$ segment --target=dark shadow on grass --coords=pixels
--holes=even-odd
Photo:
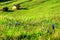
[[[8,36],[7,35],[6,40],[14,40],[13,37]]]
[[[0,4],[0,6],[7,5],[16,1],[9,1],[11,2],[7,2],[3,4]]]
[[[27,37],[27,35],[20,35],[16,38],[19,40],[23,39]]]
[[[8,12],[15,12],[12,10],[8,10]]]
[[[18,10],[28,10],[28,8],[21,8]]]
[[[13,10],[9,10],[7,11],[2,11],[5,12],[15,12]]]
[[[0,2],[4,2],[9,1],[11,0],[0,0]]]

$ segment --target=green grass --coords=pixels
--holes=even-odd
[[[60,29],[60,0],[30,0],[32,1],[26,0],[10,0],[12,1],[0,2],[0,9],[1,9],[5,6],[9,7],[10,8],[8,9],[13,11],[9,12],[6,12],[0,11],[0,39],[3,40],[3,39],[6,40],[12,39],[15,40],[21,39],[22,40],[60,40],[60,36],[59,38],[60,34],[60,31],[59,33]],[[21,6],[21,8],[27,8],[25,9],[17,10],[12,10],[12,5],[13,6],[15,4],[20,4]],[[51,27],[52,25],[53,23],[55,27],[55,33],[54,31]],[[21,24],[16,26],[16,23],[17,21],[20,22],[20,23]],[[51,33],[47,33],[47,30],[49,29]],[[10,21],[12,24],[13,25],[9,25]]]

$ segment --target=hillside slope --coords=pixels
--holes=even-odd
[[[60,40],[60,36],[59,38],[60,34],[60,31],[59,33],[60,27],[60,0],[8,0],[10,1],[0,2],[0,10],[4,7],[7,6],[9,9],[9,11],[7,12],[0,11],[0,38],[0,39],[4,40],[2,39],[7,40],[11,39],[16,40],[22,39],[25,40]],[[20,10],[12,10],[12,6],[15,4],[20,4],[21,8]],[[55,27],[55,30],[52,29],[52,25],[56,26]],[[50,30],[50,31],[48,34],[47,31]]]

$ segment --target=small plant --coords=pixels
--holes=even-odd
[[[19,26],[20,24],[20,22],[16,22],[15,25],[15,26]]]
[[[11,22],[9,22],[8,25],[11,26],[14,24]]]
[[[52,27],[53,31],[55,28],[53,24]]]
[[[47,33],[50,33],[50,30],[47,30]]]

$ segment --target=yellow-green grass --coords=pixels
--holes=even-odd
[[[60,0],[31,0],[33,1],[25,0],[10,0],[12,1],[0,2],[1,4],[0,9],[1,9],[5,6],[9,7],[9,11],[10,10],[12,11],[6,12],[0,11],[0,39],[4,39],[3,38],[6,40],[7,39],[8,40],[7,36],[8,37],[11,37],[15,40],[19,40],[17,38],[20,36],[24,36],[25,34],[26,38],[21,38],[24,40],[60,40],[60,36],[59,38],[60,34],[59,30],[60,28]],[[27,9],[16,10],[12,10],[12,6],[15,4],[20,4],[21,6],[21,8],[25,8]],[[18,20],[20,23],[20,25],[19,26],[15,26],[15,24]],[[52,30],[52,24],[54,24],[55,28],[55,30]],[[48,28],[51,32],[52,33],[47,33]],[[13,25],[9,25],[9,22],[13,23]]]

